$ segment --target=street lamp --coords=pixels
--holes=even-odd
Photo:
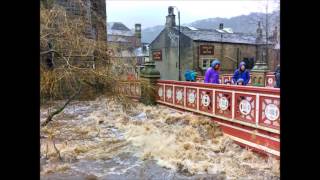
[[[180,57],[180,13],[179,9],[175,6],[172,6],[172,7],[177,9],[178,13],[178,22],[179,26],[178,27],[179,31],[178,38],[178,61],[179,75],[179,81],[181,81],[181,72]]]

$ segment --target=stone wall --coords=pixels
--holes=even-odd
[[[154,41],[150,47],[150,58],[152,58],[152,52],[155,50],[161,50],[162,54],[162,60],[159,60],[155,61],[156,69],[160,71],[161,79],[178,80],[178,50],[178,39],[176,38],[175,40],[171,40],[168,34],[169,32],[173,32],[171,33],[172,35],[174,31],[175,32],[172,28],[168,28],[163,30],[158,38]]]
[[[199,73],[199,75],[204,75],[205,71],[200,68],[201,64],[200,59],[203,57],[211,58],[215,58],[219,59],[222,64],[221,69],[221,73],[225,74],[229,73],[233,73],[234,71],[238,66],[238,65],[245,57],[250,58],[256,58],[256,45],[238,44],[225,43],[207,42],[193,42],[193,50],[194,56],[193,54],[195,68]],[[201,45],[212,45],[215,47],[214,50],[214,54],[213,56],[199,56],[199,46]],[[237,52],[238,50],[236,49],[239,49],[239,56]]]
[[[245,58],[252,58],[255,62],[257,59],[257,46],[250,44],[235,44],[231,43],[209,42],[194,41],[182,34],[181,35],[180,45],[181,73],[182,80],[185,80],[184,76],[184,72],[188,69],[196,70],[199,76],[203,76],[206,72],[201,68],[202,62],[201,58],[213,59],[216,58],[220,60],[222,64],[221,74],[232,74],[238,67],[240,62]],[[161,79],[174,80],[178,80],[179,73],[178,64],[178,44],[177,46],[178,38],[178,31],[172,28],[165,28],[160,34],[150,45],[150,56],[152,59],[152,50],[162,50],[162,61],[155,61],[156,67],[161,73]],[[280,60],[279,51],[269,49],[269,59],[268,64],[271,71],[273,71]],[[214,55],[207,56],[199,55],[199,49],[200,45],[214,45]],[[171,40],[175,38],[171,38],[176,35],[176,40]]]

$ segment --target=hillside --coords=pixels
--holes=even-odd
[[[220,23],[224,23],[224,27],[228,27],[232,28],[234,32],[248,33],[252,33],[253,35],[256,31],[259,18],[262,22],[262,24],[265,24],[265,17],[266,17],[265,13],[252,13],[248,15],[243,15],[230,18],[218,18],[220,17],[198,20],[188,24],[184,24],[182,25],[197,27],[195,28],[213,29],[218,28]],[[153,27],[142,29],[142,42],[145,42],[150,43],[161,31],[164,27],[164,25],[158,25]],[[269,32],[272,32],[273,27],[278,23],[279,23],[279,18],[280,12],[276,11],[270,14],[269,15]]]

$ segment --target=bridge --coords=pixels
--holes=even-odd
[[[264,84],[265,87],[274,87],[275,83],[275,79],[274,72],[270,72],[266,74],[266,76]],[[228,81],[231,81],[233,74],[223,74],[219,79],[220,84],[225,84],[227,80]],[[197,78],[197,82],[204,82],[204,76],[198,76]],[[250,79],[248,85],[252,85],[252,76],[250,73]]]
[[[270,155],[280,158],[280,89],[273,88],[274,78],[271,72],[266,79],[266,87],[244,86],[217,84],[211,84],[199,82],[193,82],[166,80],[156,80],[156,103],[163,105],[182,111],[186,111],[211,117],[213,121],[219,124],[224,133],[241,146],[249,148],[265,155]],[[128,81],[121,84],[119,91],[126,94],[130,97],[138,99],[141,95],[140,81]],[[221,78],[223,80],[231,78],[231,75],[226,75]]]

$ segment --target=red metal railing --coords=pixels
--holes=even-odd
[[[119,92],[122,94],[132,98],[138,99],[139,97],[140,99],[141,93],[140,81],[136,80],[132,80],[130,81],[124,81],[120,82],[119,86],[117,90]]]
[[[266,74],[265,86],[268,87],[274,87],[276,82],[275,79],[275,77],[274,72],[270,72]]]
[[[280,89],[276,88],[232,85],[214,84],[195,82],[164,80],[158,80],[156,85],[157,99],[157,103],[171,107],[201,114],[211,117],[220,124],[224,132],[240,144],[244,144],[257,150],[278,156],[280,156]],[[126,94],[130,97],[135,98],[140,98],[140,81],[128,81],[121,83],[119,90],[121,93]]]
[[[157,89],[157,100],[159,103],[166,104],[180,108],[215,117],[218,117],[230,121],[255,127],[259,129],[269,130],[271,132],[279,132],[280,124],[280,90],[275,88],[243,86],[212,84],[192,82],[186,82],[166,80],[158,80]]]
[[[245,129],[251,128],[250,132],[246,134],[246,142],[251,143],[250,135],[252,135],[252,131],[258,131],[262,133],[259,142],[255,140],[253,146],[259,146],[257,149],[267,149],[268,152],[275,155],[280,156],[279,148],[280,122],[280,90],[276,88],[261,87],[212,84],[193,82],[186,82],[166,80],[158,80],[157,87],[157,102],[161,104],[170,106],[176,108],[194,112],[216,118],[227,126],[234,132],[240,128],[241,130],[246,131]],[[260,147],[261,141],[265,141]],[[235,134],[236,138],[241,135]],[[276,140],[270,140],[276,138]]]

